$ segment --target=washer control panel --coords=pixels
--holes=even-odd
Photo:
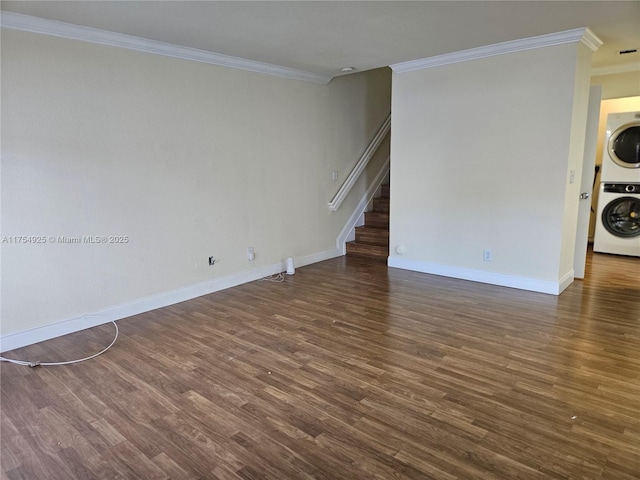
[[[640,194],[640,183],[605,183],[603,186],[603,192],[614,193]]]

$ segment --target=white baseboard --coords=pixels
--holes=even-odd
[[[281,262],[232,275],[189,286],[168,292],[139,299],[132,302],[111,307],[85,315],[64,320],[46,325],[0,337],[0,353],[12,350],[121,319],[171,305],[253,281],[257,280],[266,276],[276,274],[286,270],[285,263]],[[330,250],[300,257],[294,257],[294,266],[301,267],[343,255],[341,249],[337,248]]]
[[[540,280],[524,277],[475,270],[463,268],[430,263],[395,257],[388,257],[388,266],[408,270],[484,283],[501,286],[549,294],[558,295],[573,282],[574,276],[572,270],[563,276],[558,282]]]
[[[294,264],[296,267],[300,266],[300,267],[316,263],[338,257],[344,255],[340,248],[336,248],[302,257],[294,257]]]
[[[571,270],[561,277],[558,283],[559,289],[556,295],[558,295],[561,293],[574,281],[575,277],[575,273],[573,269],[571,269]]]

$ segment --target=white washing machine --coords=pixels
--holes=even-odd
[[[602,161],[601,182],[610,183],[640,183],[640,112],[624,112],[608,114]]]
[[[593,248],[594,252],[608,253],[640,257],[640,183],[610,183],[602,182],[600,188],[597,212],[596,225]]]

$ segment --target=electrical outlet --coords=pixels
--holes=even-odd
[[[213,266],[215,264],[216,260],[213,256],[211,256],[208,258],[208,262],[210,266]]]
[[[338,171],[333,171],[332,174],[332,181],[337,181],[338,179]]]
[[[489,249],[484,249],[483,252],[483,261],[487,262],[491,262],[492,260],[492,251]]]
[[[247,250],[247,257],[249,261],[253,261],[255,259],[255,255],[254,248],[252,247],[248,247]]]

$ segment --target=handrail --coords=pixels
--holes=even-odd
[[[331,211],[337,211],[341,204],[368,164],[368,163],[382,141],[390,130],[391,122],[391,114],[389,114],[369,145],[366,149],[363,154],[350,173],[343,184],[328,205]]]

